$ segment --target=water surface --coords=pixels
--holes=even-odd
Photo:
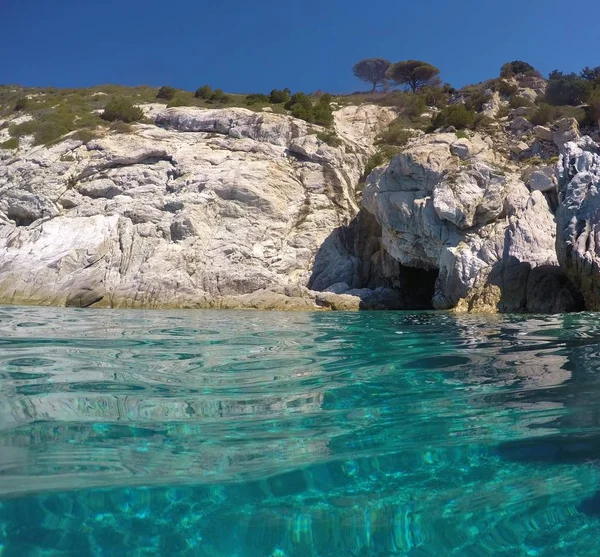
[[[99,555],[299,556],[476,555],[580,556],[600,554],[600,422],[598,373],[600,369],[600,323],[594,314],[535,317],[507,316],[454,316],[442,313],[311,313],[179,311],[117,311],[0,307],[0,556]]]

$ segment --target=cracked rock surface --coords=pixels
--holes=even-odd
[[[139,125],[132,134],[112,134],[88,143],[67,139],[54,146],[25,149],[16,154],[0,149],[0,302],[85,306],[136,307],[315,307],[315,296],[306,289],[316,251],[334,229],[349,222],[358,210],[353,192],[372,147],[372,139],[394,116],[390,110],[373,106],[347,107],[336,113],[336,126],[343,145],[334,148],[316,138],[316,128],[289,116],[252,112],[246,109],[204,110],[192,108],[171,108],[158,113],[155,126]]]
[[[582,307],[580,296],[559,266],[555,250],[556,222],[546,196],[539,190],[530,190],[522,180],[520,171],[494,150],[491,139],[477,134],[469,140],[456,138],[455,134],[436,133],[415,140],[385,168],[378,169],[370,175],[363,193],[363,206],[375,217],[382,228],[382,242],[387,252],[403,265],[415,268],[439,270],[432,302],[435,308],[493,312],[560,312],[577,310]]]

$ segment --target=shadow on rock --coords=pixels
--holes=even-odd
[[[310,289],[322,293],[317,298],[317,303],[336,309],[404,309],[408,310],[431,309],[437,272],[404,267],[386,252],[381,243],[382,232],[381,227],[370,213],[362,209],[348,226],[337,227],[326,239],[316,254],[312,274],[308,285]]]

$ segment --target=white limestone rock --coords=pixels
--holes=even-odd
[[[354,192],[375,136],[394,115],[387,107],[348,107],[335,114],[335,126],[342,145],[334,148],[318,140],[314,132],[320,129],[292,117],[237,108],[212,110],[185,107],[166,109],[154,105],[146,108],[149,115],[160,109],[155,119],[160,126],[138,125],[132,134],[109,134],[86,145],[68,138],[52,147],[26,148],[8,162],[0,159],[0,301],[121,307],[235,307],[237,298],[241,307],[317,307],[306,289],[316,253],[333,230],[349,222],[358,211]],[[298,291],[306,290],[301,296],[286,296],[285,291]]]
[[[442,309],[454,308],[475,311],[539,311],[565,311],[579,307],[577,294],[559,269],[554,249],[555,235],[554,217],[543,194],[538,191],[530,192],[516,172],[507,172],[505,164],[490,147],[468,158],[464,158],[464,148],[455,146],[458,140],[447,134],[435,134],[419,139],[391,161],[387,168],[376,170],[369,178],[363,194],[363,205],[382,225],[382,242],[389,254],[402,264],[412,267],[439,270],[433,302],[435,307]],[[552,277],[553,290],[545,291],[542,299],[531,286],[531,281],[545,280],[548,276]],[[460,160],[453,152],[463,155]]]
[[[560,203],[557,214],[557,250],[558,258],[567,275],[581,290],[588,310],[600,310],[600,145],[587,136],[563,145],[559,163],[559,197]]]

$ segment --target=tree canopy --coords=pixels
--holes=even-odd
[[[353,72],[356,77],[373,85],[372,91],[375,91],[378,85],[384,84],[386,80],[386,74],[391,64],[389,61],[381,58],[369,58],[360,61],[353,66]]]
[[[527,74],[538,73],[532,65],[526,62],[519,60],[514,60],[516,61],[509,62],[503,65],[500,72],[500,77],[511,77],[515,75],[522,74]]]
[[[387,78],[399,85],[406,86],[410,88],[413,92],[417,91],[428,85],[434,85],[439,82],[439,77],[440,70],[436,67],[426,62],[415,60],[401,61],[391,65],[387,73]]]
[[[584,103],[588,98],[593,87],[592,83],[586,79],[574,73],[566,74],[557,70],[550,73],[546,93],[546,98],[549,103],[556,106],[567,105],[575,106]]]

